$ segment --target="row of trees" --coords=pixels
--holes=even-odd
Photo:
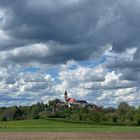
[[[63,118],[68,121],[77,122],[88,123],[92,124],[90,123],[96,124],[94,123],[107,124],[126,125],[140,125],[140,106],[137,108],[133,106],[131,106],[127,103],[125,102],[121,102],[118,106],[117,108],[110,107],[106,108],[102,107],[104,106],[91,105],[80,108],[77,108],[77,106],[69,107],[61,106],[61,103],[59,106],[59,100],[54,100],[52,103],[52,100],[48,107],[45,114],[50,117]]]
[[[108,108],[100,107],[93,105],[77,108],[77,106],[69,107],[65,104],[60,101],[59,99],[57,99],[50,101],[48,104],[38,103],[34,105],[30,106],[22,106],[16,107],[18,106],[10,107],[1,107],[0,110],[0,115],[1,121],[16,120],[30,119],[34,119],[45,118],[43,119],[50,118],[62,118],[61,120],[76,122],[89,123],[111,124],[128,125],[140,125],[140,106],[137,108],[133,106],[130,106],[128,103],[124,102],[120,103],[117,108],[109,107]]]
[[[8,107],[1,107],[0,110],[0,117],[1,121],[16,120],[32,119],[38,119],[39,117],[39,113],[43,111],[44,111],[44,109],[46,105],[42,103],[38,103],[36,104],[35,104],[31,106],[22,106],[16,107],[18,106]]]

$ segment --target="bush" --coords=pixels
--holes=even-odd
[[[7,117],[6,116],[2,116],[1,119],[1,121],[7,121]]]

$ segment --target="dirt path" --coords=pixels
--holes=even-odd
[[[74,133],[70,132],[0,132],[0,140],[140,140],[140,133],[136,132],[132,133],[108,133],[110,132],[104,133],[106,132],[98,133],[94,132],[89,133],[85,132],[78,132]]]

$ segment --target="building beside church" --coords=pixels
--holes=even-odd
[[[79,108],[87,106],[88,104],[89,103],[85,100],[77,100],[74,98],[69,98],[68,95],[67,91],[65,90],[64,96],[65,102],[69,107],[75,106],[76,107],[81,107]]]

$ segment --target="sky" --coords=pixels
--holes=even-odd
[[[66,89],[68,93],[68,96],[81,100],[86,100],[91,103],[106,106],[116,106],[121,102],[127,102],[131,105],[136,106],[140,106],[140,23],[140,0],[35,0],[0,0],[0,106],[29,105],[34,104],[38,102],[42,102],[46,103],[50,100],[58,98],[64,100],[63,94]]]

